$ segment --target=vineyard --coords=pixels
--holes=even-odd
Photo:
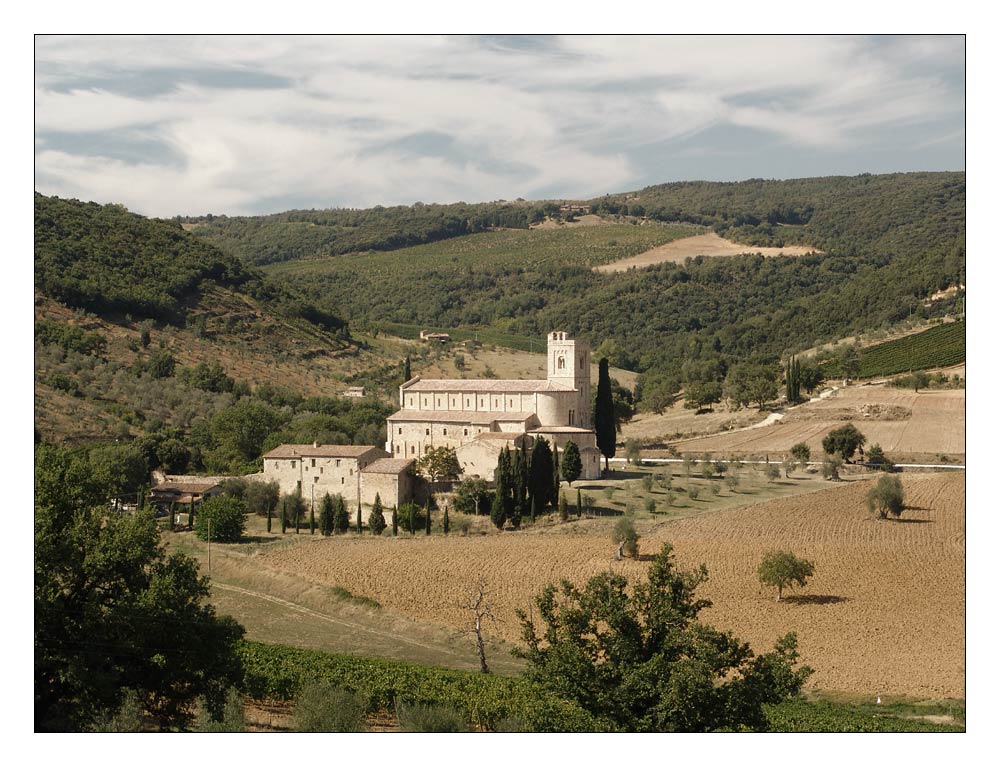
[[[954,365],[965,361],[965,345],[966,323],[962,321],[938,325],[920,333],[891,341],[865,349],[861,353],[861,378],[881,376]]]
[[[410,663],[333,654],[244,641],[240,651],[244,672],[244,688],[251,698],[260,701],[286,701],[294,699],[306,681],[319,679],[361,695],[369,714],[393,711],[396,702],[442,705],[457,710],[475,729],[490,731],[515,722],[521,730],[540,732],[589,732],[609,729],[606,723],[596,719],[572,703],[560,699],[523,679],[442,669]],[[938,723],[911,715],[911,707],[895,705],[880,710],[871,705],[795,699],[776,705],[764,706],[770,730],[780,732],[951,732],[964,731],[962,724]],[[951,711],[946,704],[927,709],[934,711]],[[959,704],[958,713],[964,717],[964,710]]]

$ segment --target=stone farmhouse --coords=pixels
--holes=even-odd
[[[266,482],[277,481],[283,494],[300,493],[306,503],[318,506],[325,494],[340,494],[349,505],[361,499],[363,504],[372,505],[377,493],[386,509],[409,501],[412,494],[412,459],[392,458],[384,451],[374,446],[329,445],[314,443],[310,445],[288,444],[281,445],[263,455],[263,473],[254,477]]]
[[[395,459],[416,459],[433,447],[453,447],[465,473],[491,480],[502,446],[532,446],[536,438],[543,437],[561,452],[569,441],[574,441],[580,450],[583,467],[582,478],[593,479],[600,477],[600,458],[591,421],[590,380],[591,351],[586,343],[570,339],[564,331],[553,331],[547,337],[547,376],[545,380],[447,379],[424,379],[418,376],[400,386],[400,410],[388,417],[386,450]]]

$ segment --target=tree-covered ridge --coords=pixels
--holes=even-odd
[[[679,182],[648,187],[636,193],[606,196],[589,201],[596,213],[635,216],[670,222],[687,222],[713,227],[719,234],[744,243],[768,246],[801,243],[847,255],[861,255],[867,248],[878,247],[897,252],[904,248],[936,241],[950,243],[964,238],[965,172],[906,173],[778,180],[752,179],[740,182]]]
[[[445,205],[417,203],[411,206],[376,207],[365,209],[293,210],[265,216],[206,216],[181,219],[186,223],[195,225],[193,232],[231,255],[237,255],[249,263],[264,264],[310,257],[337,255],[355,252],[392,250],[500,228],[527,229],[529,225],[557,212],[559,207],[556,203],[532,204],[523,202],[459,203]]]
[[[146,218],[129,212],[120,205],[101,205],[35,194],[35,289],[67,305],[100,314],[125,314],[181,325],[188,307],[196,303],[208,281],[255,297],[286,316],[298,317],[328,330],[340,330],[345,325],[324,302],[303,302],[267,280],[261,273],[185,232],[178,223]]]
[[[418,324],[439,328],[484,328],[530,338],[558,327],[599,345],[614,365],[639,370],[672,370],[691,359],[740,360],[757,354],[773,358],[859,332],[891,326],[910,317],[943,315],[954,309],[955,298],[924,307],[926,297],[949,285],[964,284],[964,173],[931,173],[728,184],[692,183],[650,188],[616,209],[612,197],[593,202],[602,211],[680,219],[711,225],[743,240],[754,238],[724,228],[738,220],[760,234],[770,210],[795,209],[780,215],[806,223],[794,224],[804,239],[825,252],[800,258],[765,258],[754,255],[699,259],[613,274],[596,274],[588,267],[630,254],[694,230],[687,224],[612,225],[544,230],[489,232],[391,252],[284,264],[268,270],[305,294],[330,298],[353,320]]]

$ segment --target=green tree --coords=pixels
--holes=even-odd
[[[424,508],[425,526],[425,535],[429,536],[431,533],[431,517],[430,500],[429,496]]]
[[[836,481],[840,480],[839,472],[843,465],[843,459],[838,455],[827,454],[824,459],[821,469],[824,478]]]
[[[209,540],[209,524],[211,531],[211,540],[218,542],[238,542],[242,537],[245,531],[247,510],[245,503],[239,499],[225,494],[207,498],[201,502],[194,529],[197,537],[202,540]]]
[[[367,728],[364,718],[365,705],[361,696],[333,686],[329,681],[311,680],[306,683],[296,700],[292,716],[292,722],[296,732],[362,732]]]
[[[565,699],[575,702],[614,730],[630,732],[765,730],[769,724],[762,706],[781,702],[797,694],[811,670],[794,666],[798,656],[794,633],[780,639],[773,652],[758,656],[729,632],[718,631],[697,621],[698,613],[712,603],[695,597],[695,589],[708,578],[706,569],[686,573],[675,569],[671,547],[667,543],[653,561],[646,581],[631,586],[623,576],[608,571],[593,577],[582,589],[564,580],[559,587],[549,584],[535,600],[542,625],[540,633],[523,609],[517,611],[526,648],[517,653],[529,662],[527,679]]]
[[[904,493],[901,480],[898,476],[890,475],[883,475],[869,491],[866,498],[869,511],[877,515],[879,519],[886,519],[890,514],[898,519],[905,508],[904,499]]]
[[[412,379],[411,362],[410,355],[406,355],[404,362],[404,383]]]
[[[274,511],[280,499],[280,486],[275,480],[270,482],[248,482],[243,499],[247,506],[248,513],[262,516]]]
[[[417,461],[416,466],[418,472],[432,482],[455,480],[461,473],[461,466],[458,462],[454,448],[443,447],[431,448]]]
[[[392,533],[393,537],[398,536],[398,511],[396,505],[394,505],[392,511]],[[447,518],[447,512],[446,515]]]
[[[368,522],[369,529],[375,536],[381,536],[386,527],[382,503],[379,495],[377,492],[374,500]]]
[[[112,491],[95,483],[86,461],[58,449],[40,446],[36,454],[36,485],[34,527],[34,690],[36,731],[81,730],[119,710],[127,690],[136,690],[146,713],[163,727],[187,725],[195,698],[203,694],[212,710],[220,710],[227,689],[241,680],[242,672],[236,650],[244,630],[230,618],[218,618],[208,602],[208,580],[199,576],[196,562],[183,554],[166,555],[154,516],[146,511],[128,515],[108,513],[106,505]]]
[[[538,437],[532,449],[528,473],[528,491],[532,501],[532,514],[537,515],[552,502],[553,480],[553,470],[552,453],[547,440],[543,437]]]
[[[626,515],[618,519],[612,531],[612,540],[618,548],[617,557],[620,559],[622,555],[634,558],[638,557],[639,549],[638,542],[640,537],[635,529],[633,522],[630,516]]]
[[[760,410],[764,410],[768,402],[777,398],[778,390],[777,372],[775,366],[756,363],[742,363],[731,367],[726,377],[724,388],[725,396],[739,407],[744,407],[752,403],[757,404]]]
[[[347,511],[345,502],[342,495],[338,494],[334,496],[334,516],[333,514],[334,529],[336,533],[346,533],[349,528],[349,516]]]
[[[576,507],[577,517],[580,518],[582,517],[582,500],[581,491],[579,487],[577,489],[577,494]]]
[[[855,452],[865,444],[866,438],[853,424],[849,423],[831,431],[822,439],[822,447],[827,454],[838,455],[846,462],[850,462]]]
[[[266,530],[269,534],[272,529],[272,511],[269,506],[266,511]]]
[[[158,379],[167,378],[173,376],[176,364],[175,359],[171,353],[163,348],[153,353],[145,367],[145,368],[154,379]]]
[[[894,469],[894,464],[885,454],[878,443],[871,446],[867,454],[867,464],[875,469],[885,471],[890,471]]]
[[[644,408],[659,415],[672,406],[677,400],[680,389],[680,382],[674,377],[644,374],[642,381],[640,402]]]
[[[562,476],[570,486],[579,478],[582,472],[582,462],[579,450],[574,441],[568,441],[564,449],[561,470]]]
[[[513,452],[511,464],[512,492],[512,504],[509,517],[512,526],[515,530],[520,528],[522,518],[527,511],[528,477],[528,466],[527,456],[522,443],[522,447]]]
[[[807,361],[805,364],[800,366],[799,372],[799,376],[801,387],[809,393],[814,392],[823,382],[824,378],[821,369],[815,362]]]
[[[89,454],[90,463],[96,481],[109,489],[117,505],[123,502],[135,501],[141,487],[149,483],[149,466],[145,455],[137,444],[111,444],[93,448]]]
[[[449,507],[445,505],[442,522],[442,528],[444,535],[448,535],[450,530]]]
[[[599,375],[595,401],[593,422],[595,427],[597,446],[601,453],[605,458],[605,470],[608,471],[609,459],[615,456],[617,435],[614,413],[614,407],[609,370],[609,364],[607,358],[602,358],[599,363]]]
[[[792,446],[790,450],[792,456],[800,465],[804,470],[807,466],[810,455],[810,448],[804,443],[799,442]]]
[[[792,552],[775,550],[766,553],[758,569],[758,577],[763,584],[777,587],[777,601],[780,601],[784,589],[794,585],[805,586],[808,578],[814,574],[814,562],[797,558]]]
[[[316,526],[315,512],[315,508],[314,503],[311,502],[309,512],[310,521],[309,523],[310,535],[314,535]]]
[[[484,480],[478,477],[466,477],[455,489],[455,495],[454,504],[457,510],[465,514],[479,514],[488,510],[488,504],[489,494],[487,484]]]
[[[568,503],[564,493],[561,493],[559,497],[558,506],[558,511],[561,521],[565,522],[568,521],[569,516],[568,507]]]
[[[717,381],[691,381],[685,388],[685,408],[700,411],[706,408],[710,410],[712,405],[720,402],[723,396],[723,385]]]
[[[332,496],[327,492],[322,499],[319,523],[320,532],[324,536],[330,536],[335,530],[334,522],[335,504]]]
[[[357,510],[356,515],[356,532],[361,535],[362,532],[362,505],[359,497]]]

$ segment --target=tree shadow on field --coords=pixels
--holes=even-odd
[[[895,523],[908,524],[926,524],[933,523],[933,520],[928,519],[910,518],[905,518],[901,517],[893,520]]]
[[[842,603],[848,601],[846,597],[831,595],[790,595],[782,598],[782,601],[794,604],[802,604],[807,605],[812,604],[825,605]]]

